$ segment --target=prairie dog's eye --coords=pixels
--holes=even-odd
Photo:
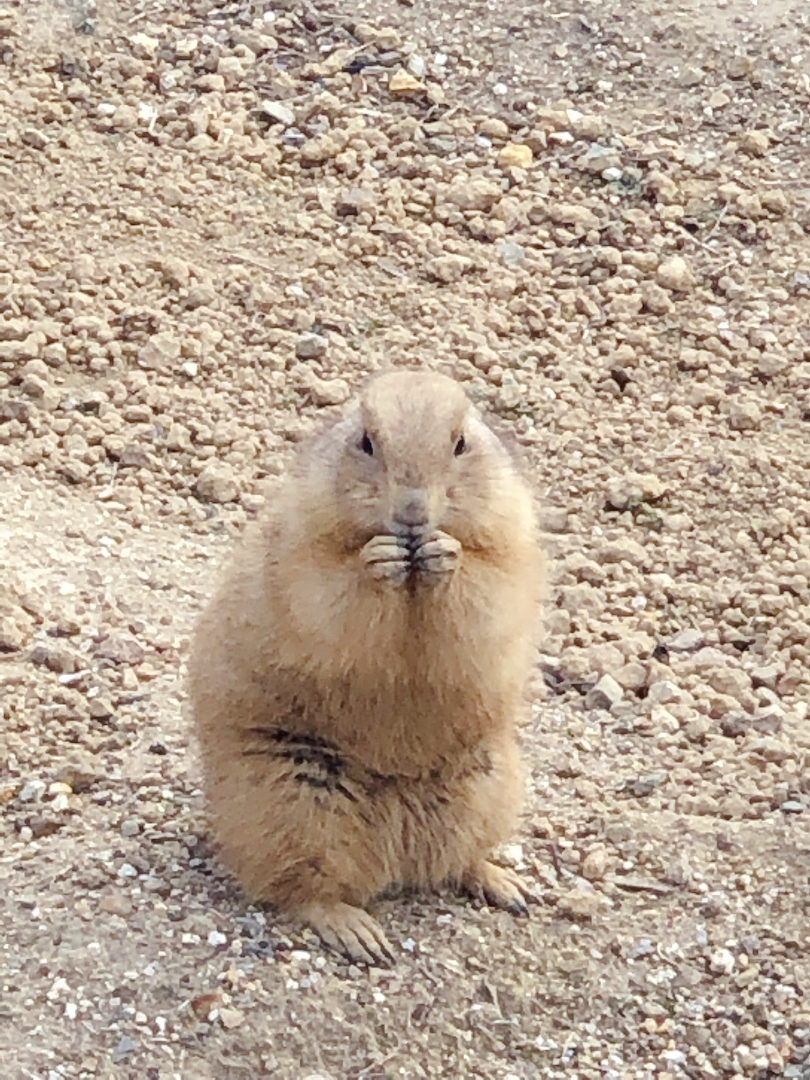
[[[360,448],[365,455],[374,456],[374,447],[371,439],[367,432],[364,432],[360,443]]]
[[[465,452],[467,448],[467,444],[465,439],[463,435],[458,438],[458,439],[455,445],[454,452],[455,456],[460,456]]]

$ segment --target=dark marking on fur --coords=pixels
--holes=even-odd
[[[264,745],[247,748],[242,752],[247,756],[269,756],[290,762],[300,770],[294,774],[295,782],[333,794],[338,794],[353,804],[360,803],[360,793],[371,799],[380,798],[405,779],[394,774],[385,774],[366,767],[350,756],[345,755],[337,745],[319,736],[294,732],[284,728],[254,727],[246,730],[248,734],[259,737]],[[448,798],[435,788],[444,784],[446,769],[442,767],[433,767],[426,775],[430,788],[427,809],[432,814],[448,804]],[[490,753],[485,750],[472,755],[461,775],[492,774],[494,762]],[[460,776],[457,764],[452,774]]]
[[[326,791],[330,794],[338,793],[353,803],[358,803],[358,798],[350,789],[330,775],[326,777],[317,776],[304,772],[299,772],[294,775],[294,780],[300,784],[305,784],[313,788]]]
[[[313,776],[306,773],[296,773],[294,779],[299,783],[304,783],[315,788],[333,790],[333,786],[328,779]]]
[[[336,777],[342,774],[344,767],[344,760],[338,755],[318,747],[296,746],[285,750],[277,751],[275,756],[281,759],[290,760],[297,766],[308,765],[314,766],[332,777]]]
[[[254,727],[248,729],[248,733],[258,737],[266,744],[261,747],[251,747],[242,752],[247,756],[271,756],[278,759],[291,761],[296,767],[311,766],[324,773],[330,778],[337,778],[343,773],[345,762],[335,745],[320,737],[306,734],[298,734],[285,729]],[[306,774],[298,774],[297,778],[301,776]]]
[[[397,784],[400,778],[394,776],[382,774],[372,770],[358,770],[357,775],[352,774],[350,778],[362,787],[365,794],[372,799],[377,798]]]
[[[340,748],[319,736],[307,734],[299,734],[285,729],[258,727],[247,728],[248,733],[255,734],[268,739],[273,742],[281,744],[299,744],[304,746],[338,752]]]

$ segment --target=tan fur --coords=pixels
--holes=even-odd
[[[269,900],[309,921],[328,943],[356,958],[379,960],[391,953],[382,931],[361,908],[391,884],[426,886],[452,881],[497,903],[518,908],[526,892],[516,876],[485,861],[492,850],[511,835],[520,809],[523,785],[514,731],[532,658],[542,570],[532,499],[506,452],[454,381],[432,373],[399,371],[375,378],[341,420],[307,445],[263,518],[249,529],[196,631],[190,664],[190,696],[203,759],[207,793],[224,856],[252,898]],[[395,554],[424,542],[413,565]],[[371,456],[360,447],[364,432],[371,441]]]

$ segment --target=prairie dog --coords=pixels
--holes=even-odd
[[[246,534],[195,632],[189,670],[190,699],[202,756],[208,801],[225,859],[251,898],[270,901],[313,926],[325,943],[355,960],[383,963],[392,959],[391,945],[364,905],[390,885],[426,887],[451,882],[497,906],[522,914],[530,894],[517,875],[488,861],[489,854],[512,833],[522,803],[522,777],[515,730],[531,665],[543,570],[532,498],[506,450],[453,379],[427,371],[396,371],[374,378],[338,421],[303,447],[280,492]]]

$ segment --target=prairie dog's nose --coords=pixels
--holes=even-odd
[[[400,487],[393,492],[392,503],[392,517],[394,522],[410,529],[425,526],[429,520],[428,495],[424,489],[420,488]]]

